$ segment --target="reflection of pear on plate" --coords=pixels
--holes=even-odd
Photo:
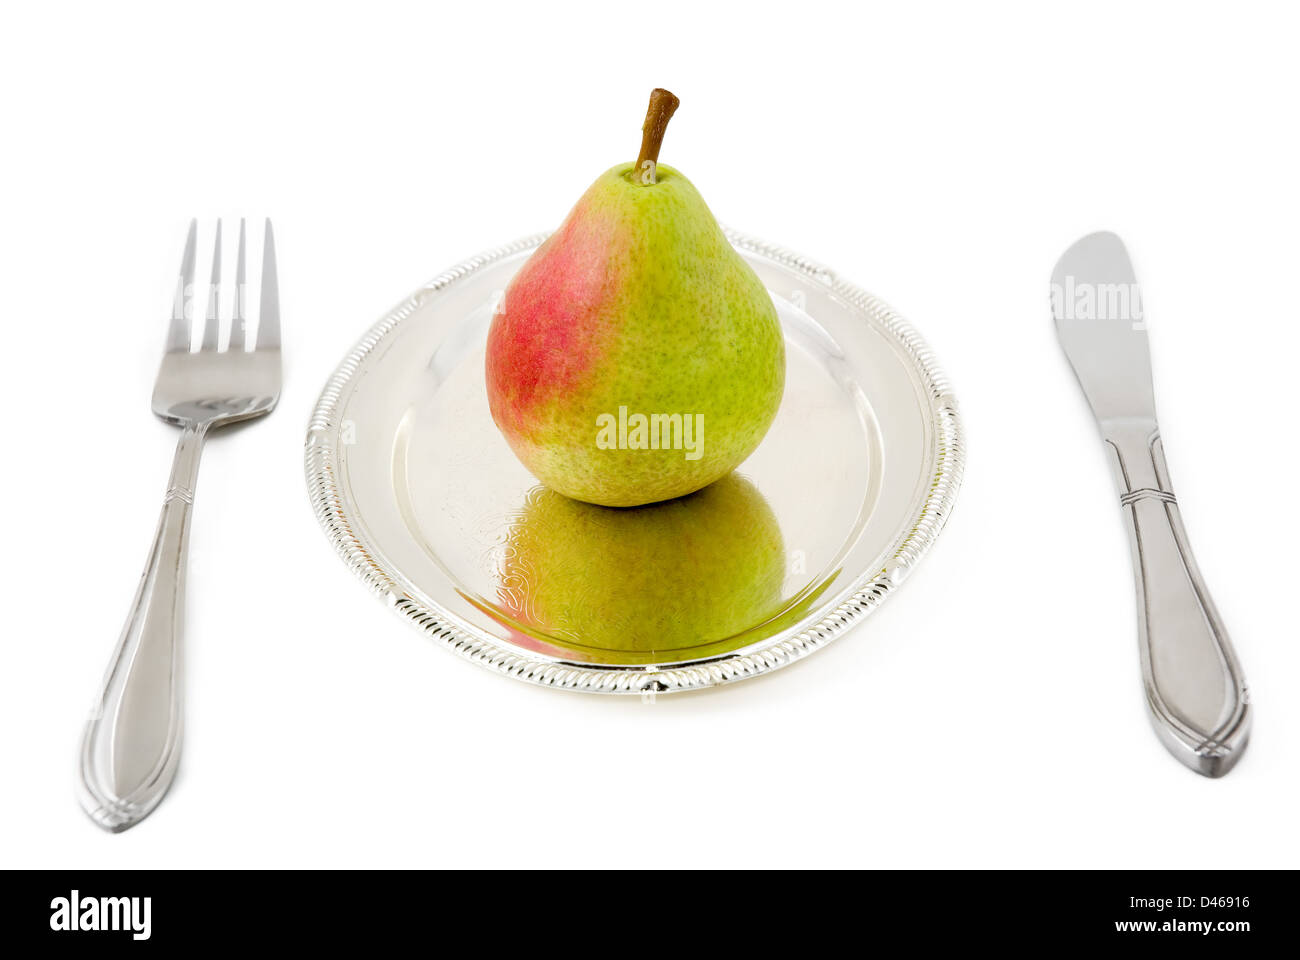
[[[576,501],[539,486],[531,491],[511,528],[499,571],[498,610],[531,636],[544,641],[553,655],[596,662],[632,664],[718,655],[753,641],[745,633],[781,612],[786,560],[782,535],[773,511],[753,484],[734,473],[691,495],[664,503],[632,508],[609,508]]]

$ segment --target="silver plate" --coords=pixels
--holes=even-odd
[[[490,420],[484,387],[484,340],[497,297],[544,236],[531,237],[473,258],[437,277],[377,322],[336,369],[317,403],[306,439],[306,473],[312,505],[331,542],[352,569],[405,618],[471,660],[511,676],[548,686],[598,693],[676,692],[740,680],[784,666],[827,644],[884,602],[933,543],[951,510],[963,470],[964,446],[956,402],[925,344],[904,320],[879,300],[802,257],[731,232],[727,235],[770,290],[786,332],[788,368],[784,402],[766,439],[733,478],[679,501],[626,511],[577,504],[543,490],[518,462]]]

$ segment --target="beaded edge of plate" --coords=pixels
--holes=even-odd
[[[449,615],[406,594],[350,523],[338,488],[336,451],[330,440],[337,434],[337,415],[356,372],[370,353],[421,305],[425,297],[463,279],[487,264],[537,246],[547,234],[534,235],[482,253],[440,274],[374,324],[333,372],[313,409],[305,442],[305,471],[309,494],[316,517],[339,555],[355,574],[404,618],[467,659],[514,678],[545,686],[591,693],[626,694],[660,694],[706,688],[752,677],[790,664],[823,647],[872,612],[897,587],[938,537],[952,510],[965,466],[965,444],[957,402],[927,343],[891,307],[812,260],[728,229],[725,233],[736,248],[755,253],[824,284],[892,338],[916,366],[929,393],[934,439],[934,474],[922,508],[896,546],[885,568],[856,586],[850,596],[809,627],[752,651],[731,653],[698,662],[665,667],[594,666],[527,654],[454,624]]]

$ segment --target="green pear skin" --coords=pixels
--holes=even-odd
[[[735,469],[759,444],[778,410],[785,381],[784,341],[774,304],[756,274],[732,247],[694,185],[675,169],[659,164],[647,184],[633,163],[612,167],[591,185],[556,232],[525,263],[508,286],[488,334],[486,368],[490,413],[518,458],[544,485],[569,497],[605,506],[632,506],[676,498],[705,487]]]
[[[750,481],[733,473],[696,493],[670,502],[620,510],[579,502],[542,487],[534,488],[510,528],[499,571],[498,608],[532,637],[545,638],[553,649],[543,651],[595,663],[634,664],[716,655],[752,641],[743,634],[782,612],[786,557],[782,533],[772,509]]]

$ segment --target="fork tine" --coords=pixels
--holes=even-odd
[[[261,292],[258,326],[257,349],[280,349],[280,325],[277,268],[272,227],[269,217],[265,227]]]
[[[245,300],[245,220],[241,217],[238,240],[235,285],[235,299],[228,350],[244,351],[246,347],[246,319],[244,310]]]
[[[189,228],[176,290],[173,301],[172,315],[169,327],[166,350],[188,352],[190,348],[190,320],[186,315],[186,307],[188,296],[192,291],[195,267],[195,252],[197,228],[197,219],[192,219]]]
[[[222,223],[218,218],[214,240],[212,270],[209,288],[209,297],[201,349],[215,351],[219,349],[219,310],[221,275]]]

